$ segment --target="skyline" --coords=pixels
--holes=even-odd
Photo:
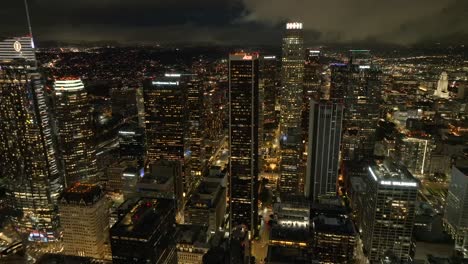
[[[390,3],[374,3],[368,0],[354,0],[350,1],[336,0],[324,2],[317,0],[308,1],[294,0],[295,4],[288,1],[240,0],[205,0],[200,3],[186,0],[180,0],[170,3],[162,1],[89,1],[29,0],[29,6],[35,39],[39,46],[43,43],[56,43],[71,44],[99,42],[129,45],[142,44],[146,45],[161,44],[222,45],[273,45],[279,42],[283,33],[283,24],[287,21],[297,20],[304,23],[304,38],[307,44],[350,44],[355,43],[416,45],[422,43],[463,44],[468,40],[468,18],[463,14],[468,8],[468,2],[460,0],[418,0],[407,3],[401,0]],[[10,23],[0,29],[0,36],[10,37],[28,33],[23,1],[7,0],[0,11],[0,16]]]
[[[0,11],[4,23],[0,32],[0,82],[0,172],[0,262],[20,264],[43,263],[164,264],[301,264],[320,263],[353,264],[468,264],[468,66],[468,15],[468,0],[392,0],[282,0],[178,0],[170,2],[159,0],[15,0],[6,0]]]

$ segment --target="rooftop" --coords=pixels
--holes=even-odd
[[[292,241],[301,242],[308,241],[309,234],[306,228],[295,228],[283,227],[279,225],[276,225],[272,227],[270,236],[270,240],[281,240]]]
[[[379,182],[380,185],[386,185],[408,187],[418,187],[418,181],[414,177],[407,169],[407,168],[401,165],[386,160],[382,163],[369,166],[368,169],[370,175],[374,180]]]
[[[302,264],[311,263],[310,259],[307,253],[307,250],[298,248],[285,247],[273,245],[268,245],[268,251],[267,255],[268,263],[293,263]]]
[[[203,226],[195,225],[179,225],[177,228],[177,233],[176,242],[180,244],[186,244],[193,245],[199,247],[209,247],[207,239],[207,227]]]
[[[326,233],[342,234],[351,235],[355,235],[356,231],[353,224],[351,220],[348,216],[344,215],[334,215],[320,214],[313,218],[313,227],[315,232]]]
[[[67,204],[74,204],[91,205],[98,201],[103,195],[103,193],[100,186],[95,184],[75,183],[70,187],[63,191],[59,198],[59,202]]]
[[[136,202],[126,214],[117,222],[112,227],[110,232],[112,236],[148,238],[154,233],[157,228],[163,221],[167,221],[166,216],[175,218],[174,214],[173,216],[168,215],[174,208],[174,201],[166,199],[156,199],[144,198]]]

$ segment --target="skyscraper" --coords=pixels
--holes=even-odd
[[[203,82],[198,75],[187,75],[187,99],[188,125],[187,141],[190,159],[191,175],[197,179],[201,178],[202,172],[206,162],[205,151],[204,147],[205,143],[203,131],[204,130],[203,113],[203,97],[204,91]]]
[[[300,128],[289,128],[286,135],[282,137],[280,142],[281,152],[280,172],[279,183],[279,192],[286,194],[298,194],[302,193],[301,184],[301,178],[299,172],[300,157],[300,151],[298,151],[302,149],[301,143],[302,145]]]
[[[89,184],[75,183],[64,191],[60,196],[59,201],[60,220],[63,231],[63,243],[65,255],[82,256],[100,259],[105,258],[105,245],[108,241],[109,222],[108,207],[108,203],[105,198],[104,193],[98,185]]]
[[[259,86],[261,85],[263,88],[264,97],[263,104],[263,118],[264,124],[273,123],[276,119],[276,113],[275,109],[277,97],[277,91],[279,79],[279,72],[278,65],[279,67],[279,62],[276,56],[271,55],[269,56],[262,56],[260,63],[260,77]]]
[[[419,183],[405,167],[397,165],[388,161],[384,161],[384,163],[375,165],[368,167],[368,175],[365,180],[367,187],[363,201],[365,202],[360,209],[362,213],[362,237],[364,248],[368,253],[369,260],[373,263],[380,260],[389,252],[396,256],[403,263],[408,263],[412,261],[412,234],[415,217],[415,210]]]
[[[49,241],[56,238],[55,233],[58,224],[56,207],[57,199],[62,188],[62,179],[57,166],[55,148],[51,133],[52,131],[49,117],[50,111],[46,101],[42,77],[38,73],[33,41],[31,37],[22,37],[3,40],[0,43],[0,151],[1,155],[0,164],[1,179],[6,187],[14,208],[21,212],[23,216],[16,223],[19,230],[23,233],[29,233],[29,240]]]
[[[437,85],[437,89],[434,93],[434,96],[442,98],[449,98],[448,86],[449,82],[448,80],[448,76],[446,72],[442,72],[438,81]]]
[[[307,111],[309,105],[308,101],[311,99],[318,100],[322,99],[321,92],[321,65],[320,63],[321,51],[312,49],[306,49],[305,56],[304,77],[303,94],[303,98],[305,109],[302,109]]]
[[[152,263],[163,264],[161,263],[173,264],[177,263],[177,257],[175,241],[175,204],[172,200],[144,198],[129,206],[129,208],[110,229],[112,257],[112,261],[116,264],[139,263]]]
[[[128,87],[120,87],[116,88],[111,88],[110,93],[112,110],[112,114],[124,117],[129,117],[134,116],[138,114],[138,108],[137,104],[139,99],[137,94],[138,92],[138,88]]]
[[[337,182],[339,163],[339,154],[341,138],[343,115],[343,104],[330,101],[325,101],[317,102],[311,99],[310,103],[309,126],[309,139],[307,151],[307,163],[304,195],[314,201],[321,196],[326,195],[335,195],[337,192]]]
[[[290,186],[293,182],[296,190],[300,189],[298,184],[303,177],[303,171],[301,165],[301,161],[303,148],[300,147],[303,132],[301,131],[302,123],[303,92],[304,70],[304,65],[305,57],[304,55],[302,23],[296,22],[286,23],[286,34],[283,39],[282,50],[282,64],[280,100],[280,127],[281,137],[284,144],[283,145],[286,149],[280,152],[287,155],[280,159],[281,174],[280,179],[287,180]],[[286,142],[292,140],[296,142]]]
[[[257,215],[258,207],[257,203],[258,159],[258,103],[258,92],[258,54],[239,53],[229,55],[229,135],[230,159],[229,165],[230,181],[230,226],[231,230],[239,225],[246,225],[254,234],[257,227]]]
[[[397,137],[395,149],[396,155],[400,162],[404,164],[412,174],[418,177],[422,177],[429,173],[430,168],[430,164],[432,153],[436,146],[435,141],[431,136],[424,133],[414,133],[409,132],[408,134],[401,134]]]
[[[303,92],[304,62],[304,56],[302,23],[295,22],[286,24],[286,34],[283,39],[282,52],[282,79],[281,102],[281,118],[280,123],[282,135],[286,133],[289,127],[300,127],[301,123],[302,96]]]
[[[261,139],[260,145],[262,155],[270,155],[276,140],[276,130],[279,124],[276,109],[276,102],[278,98],[279,78],[279,61],[277,57],[272,55],[262,56],[260,60],[259,73],[259,88],[262,100],[260,102],[261,113],[259,113],[259,129],[260,127],[259,136]]]
[[[55,80],[54,87],[54,93],[56,125],[58,132],[59,159],[64,170],[65,180],[65,185],[70,186],[77,181],[96,181],[97,168],[95,146],[94,136],[91,121],[91,116],[92,112],[89,104],[86,90],[80,78],[71,78],[63,78]]]
[[[343,263],[341,264],[353,263],[354,257],[354,253],[356,246],[356,237],[357,233],[353,223],[347,215],[330,212],[322,212],[311,219],[312,225],[313,240],[311,247],[314,253],[315,259],[319,261],[319,263]]]
[[[183,167],[183,180],[184,192],[187,193],[191,190],[191,179],[185,159],[187,123],[186,101],[187,97],[186,84],[180,74],[171,74],[166,76],[157,78],[156,80],[146,80],[144,83],[145,124],[146,141],[147,151],[147,162],[152,164],[159,160],[163,159],[171,161],[179,161]]]
[[[468,254],[467,252],[468,248],[468,218],[467,214],[468,206],[468,198],[466,195],[468,184],[468,167],[454,166],[453,165],[450,185],[448,190],[446,207],[444,217],[445,222],[447,225],[449,232],[455,241],[455,250],[456,250],[464,254],[465,258]]]
[[[338,98],[342,94],[345,107],[344,114],[344,130],[342,142],[342,156],[344,160],[350,160],[357,161],[365,159],[371,159],[373,155],[375,143],[375,133],[380,113],[379,107],[381,95],[381,84],[380,79],[381,71],[371,63],[370,51],[366,50],[351,50],[349,55],[350,59],[347,69],[337,69],[336,73],[340,75],[336,77],[332,76],[332,86],[331,88],[332,98]]]
[[[330,64],[331,73],[330,88],[330,99],[335,101],[342,102],[343,102],[345,97],[345,93],[347,89],[348,77],[348,64],[342,63],[334,63]]]
[[[303,101],[301,122],[302,126],[302,135],[305,142],[304,146],[307,144],[308,140],[309,114],[310,106],[310,100],[318,101],[323,98],[321,88],[322,90],[322,66],[320,63],[321,51],[312,49],[306,49],[305,56],[304,72],[303,93]]]

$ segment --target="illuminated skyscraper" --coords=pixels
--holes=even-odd
[[[50,112],[49,107],[46,103],[43,81],[37,70],[37,65],[32,37],[22,37],[4,40],[0,42],[0,154],[0,174],[14,208],[22,212],[23,216],[16,224],[22,233],[29,233],[29,240],[49,241],[55,239],[55,232],[58,224],[56,207],[58,196],[62,189],[62,179],[57,166],[49,116]]]
[[[286,35],[283,39],[282,52],[282,79],[281,102],[281,118],[280,123],[282,134],[286,134],[289,127],[300,127],[301,123],[301,114],[303,90],[304,64],[304,56],[302,23],[286,23]]]
[[[64,249],[63,253],[66,255],[79,256],[84,256],[99,259],[105,258],[105,245],[108,241],[109,221],[109,213],[108,203],[104,195],[104,193],[98,185],[75,183],[64,191],[59,198],[59,206],[61,227],[63,231],[63,243]]]
[[[468,213],[467,215],[468,207],[468,198],[466,194],[468,187],[468,167],[453,166],[452,170],[450,186],[449,186],[445,211],[444,219],[450,233],[455,241],[455,249],[463,254],[466,258],[468,255]]]
[[[321,73],[322,67],[320,63],[320,58],[321,54],[320,50],[306,49],[305,56],[304,74],[303,93],[302,120],[301,118],[303,140],[305,140],[306,145],[308,141],[309,114],[310,106],[310,100],[318,101],[323,98],[321,89],[322,87],[322,80]]]
[[[95,181],[97,177],[97,170],[96,155],[94,141],[94,136],[92,128],[91,117],[92,112],[88,100],[88,96],[82,81],[78,78],[63,78],[56,80],[54,86],[55,116],[58,133],[59,159],[64,170],[65,178],[65,185],[70,186],[77,181]]]
[[[321,63],[320,65],[321,50],[307,49],[305,53],[304,79],[303,93],[304,109],[307,111],[309,107],[309,102],[307,102],[311,99],[318,100],[322,99],[321,92]]]
[[[280,192],[286,194],[298,194],[302,193],[302,189],[298,188],[301,186],[301,178],[299,174],[300,154],[300,149],[302,149],[301,134],[300,128],[289,128],[286,135],[282,137],[280,142],[281,148],[281,158],[280,169],[279,188]]]
[[[422,133],[408,133],[407,135],[403,134],[399,135],[396,141],[395,151],[396,155],[400,162],[404,164],[408,169],[414,175],[418,177],[422,177],[429,173],[430,168],[430,164],[432,153],[436,146],[433,138],[429,135]]]
[[[381,96],[381,84],[380,80],[381,72],[377,67],[372,64],[369,50],[352,50],[350,53],[350,61],[348,65],[337,67],[333,72],[340,76],[332,76],[332,88],[331,86],[332,99],[343,100],[345,106],[344,115],[344,130],[342,142],[342,156],[344,160],[352,160],[357,161],[372,158],[375,144],[375,133],[380,113],[379,107]]]
[[[449,82],[448,80],[448,76],[446,72],[442,72],[438,81],[437,88],[437,89],[434,93],[435,96],[442,98],[449,98],[448,86]]]
[[[342,63],[334,63],[330,65],[331,72],[330,91],[330,99],[339,102],[343,102],[345,97],[345,93],[347,89],[346,84],[347,86],[348,80],[348,64]]]
[[[369,260],[373,263],[376,263],[386,255],[390,250],[402,263],[411,263],[412,259],[413,246],[412,235],[415,217],[415,210],[419,183],[405,167],[397,165],[386,160],[383,164],[379,164],[368,167],[368,175],[365,180],[367,188],[363,198],[364,203],[360,209],[362,216],[362,237],[364,248],[368,253]]]
[[[336,195],[337,191],[337,182],[339,162],[339,154],[341,138],[343,115],[343,104],[326,101],[317,102],[311,99],[310,104],[309,131],[309,139],[307,151],[307,163],[304,195],[314,201],[321,196],[328,195]]]
[[[145,124],[146,141],[147,151],[147,163],[152,164],[159,160],[178,161],[183,165],[183,180],[184,192],[188,193],[191,189],[192,182],[185,158],[185,152],[187,144],[185,138],[187,131],[187,118],[186,103],[187,99],[186,84],[180,74],[172,74],[152,80],[146,80],[144,83]]]
[[[191,175],[197,178],[201,178],[202,172],[206,162],[204,145],[205,145],[203,130],[204,130],[203,113],[203,99],[204,89],[202,81],[198,75],[187,75],[187,99],[188,125],[187,141],[190,158]]]
[[[231,230],[237,226],[244,224],[254,233],[256,233],[258,212],[257,198],[258,194],[257,190],[258,172],[258,108],[258,92],[258,54],[237,53],[229,55],[229,100],[230,104],[229,114],[229,132],[230,160],[229,164],[230,180],[230,226]]]
[[[259,90],[261,91],[263,100],[260,100],[262,114],[260,114],[260,127],[262,131],[260,134],[263,142],[262,147],[265,148],[271,148],[274,141],[275,130],[277,126],[276,104],[279,82],[279,61],[276,56],[268,55],[270,56],[261,56],[259,71]]]
[[[304,53],[302,23],[295,22],[286,24],[286,34],[283,39],[282,52],[282,68],[280,100],[280,127],[283,143],[282,147],[287,149],[280,151],[287,156],[281,158],[280,165],[282,175],[280,180],[283,180],[283,186],[298,186],[292,188],[300,189],[298,184],[303,176],[303,171],[301,165],[301,161],[303,148],[300,145],[302,141],[302,132],[301,130],[302,124],[303,92],[304,70],[304,64],[305,58]],[[292,140],[295,142],[287,142]]]

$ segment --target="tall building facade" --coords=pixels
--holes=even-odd
[[[442,72],[438,81],[437,85],[437,89],[434,93],[434,96],[442,98],[449,98],[450,96],[448,89],[449,82],[447,73],[446,72]]]
[[[411,134],[402,134],[397,138],[395,148],[396,155],[400,162],[404,164],[412,174],[418,177],[422,177],[428,174],[430,170],[430,164],[432,153],[436,146],[434,139],[430,136],[426,134],[415,134],[411,135]]]
[[[259,70],[258,59],[258,54],[239,53],[229,55],[229,138],[230,158],[229,163],[230,185],[230,226],[231,230],[239,225],[246,225],[254,234],[257,227],[257,215],[258,207],[257,203],[258,169],[258,130],[259,122],[258,111],[259,107],[258,74]]]
[[[299,167],[301,162],[300,149],[302,149],[302,145],[300,128],[289,128],[286,135],[283,136],[280,141],[281,155],[280,170],[280,174],[278,187],[280,192],[286,194],[299,194],[303,191],[298,187],[302,186],[301,182],[302,178],[300,176],[299,171],[300,171]]]
[[[263,90],[263,117],[264,131],[266,132],[267,128],[266,128],[265,124],[274,123],[276,120],[276,104],[278,92],[279,78],[279,62],[277,57],[273,55],[267,56],[262,56],[260,63],[260,77],[259,86],[262,86]]]
[[[321,50],[310,49],[306,49],[305,54],[304,74],[303,89],[303,97],[302,116],[301,120],[302,128],[302,136],[305,141],[304,147],[307,146],[308,138],[309,116],[310,104],[310,100],[319,101],[325,97],[322,94],[322,66],[320,62],[321,54]]]
[[[347,89],[348,79],[348,64],[344,63],[333,63],[329,65],[331,71],[330,76],[330,99],[334,101],[340,102],[344,102],[345,94]]]
[[[314,224],[312,225],[313,241],[311,247],[314,253],[315,259],[319,261],[319,263],[340,263],[344,264],[353,263],[356,245],[356,241],[357,233],[353,223],[349,217],[345,215],[334,213],[329,214],[323,213],[314,217],[311,221]]]
[[[97,259],[101,259],[105,258],[106,248],[105,244],[108,242],[109,223],[108,206],[104,193],[98,185],[78,183],[76,183],[69,187],[60,195],[59,202],[60,219],[63,237],[63,254],[66,255],[89,257]]]
[[[183,165],[182,173],[184,192],[190,193],[192,183],[188,165],[185,160],[187,145],[186,139],[187,127],[187,116],[186,105],[187,95],[186,82],[180,74],[171,74],[152,80],[146,80],[144,83],[145,124],[146,143],[147,153],[147,163],[152,164],[161,159],[172,161],[178,161]]]
[[[6,188],[10,201],[15,209],[23,213],[16,223],[19,231],[29,235],[30,240],[48,241],[56,239],[56,230],[58,223],[56,206],[58,196],[62,189],[62,178],[58,169],[50,119],[50,108],[47,102],[42,77],[38,73],[33,41],[31,37],[21,37],[4,40],[0,42],[0,148],[2,154],[0,160],[0,170],[3,184]]]
[[[123,117],[129,117],[134,116],[138,114],[138,96],[137,94],[139,89],[131,87],[120,87],[118,88],[112,88],[110,92],[112,111],[112,115],[119,115]]]
[[[360,210],[362,213],[362,237],[364,248],[368,253],[368,257],[371,263],[376,263],[385,256],[388,252],[392,252],[402,263],[411,263],[412,259],[413,245],[412,234],[415,217],[415,210],[419,183],[405,167],[397,165],[389,161],[385,161],[381,164],[368,166],[368,175],[365,179],[367,187],[363,201],[365,202]]]
[[[202,172],[206,164],[205,148],[204,147],[205,143],[203,131],[204,130],[203,105],[203,100],[204,88],[201,76],[197,75],[187,76],[187,97],[188,127],[188,134],[187,141],[190,158],[191,175],[198,180],[201,178]]]
[[[281,102],[281,118],[280,123],[282,134],[286,134],[289,127],[300,127],[301,123],[301,114],[303,90],[304,66],[304,55],[302,23],[295,22],[286,24],[286,34],[283,39],[282,50],[282,77]]]
[[[279,65],[279,59],[273,55],[265,55],[260,58],[259,75],[259,88],[262,100],[260,100],[260,106],[261,110],[259,124],[260,128],[259,135],[261,143],[260,147],[262,155],[266,155],[267,157],[271,154],[276,143],[276,129],[278,128],[279,122],[276,109],[278,97],[278,93],[280,82]],[[260,165],[261,168],[264,165]]]
[[[468,215],[467,217],[468,209],[468,196],[466,195],[468,191],[468,167],[453,166],[451,176],[451,180],[447,196],[447,202],[444,215],[444,220],[449,232],[455,241],[455,250],[463,254],[466,258],[468,255]]]
[[[339,164],[339,156],[341,139],[343,116],[343,104],[330,101],[323,101],[317,102],[311,99],[310,103],[309,120],[309,139],[307,150],[307,161],[305,189],[304,194],[312,200],[315,200],[321,196],[326,195],[336,195],[337,191],[337,183]]]
[[[379,106],[381,97],[381,72],[377,67],[372,64],[370,51],[366,50],[351,50],[349,55],[350,59],[349,63],[345,66],[338,67],[333,73],[339,74],[339,76],[332,76],[332,85],[331,89],[332,99],[343,100],[345,106],[344,117],[344,129],[342,141],[342,156],[344,160],[350,160],[357,161],[365,159],[371,159],[373,155],[375,144],[375,134],[380,114],[380,110]]]
[[[58,132],[59,160],[64,171],[66,186],[70,186],[74,183],[80,181],[95,181],[97,177],[97,167],[95,145],[94,137],[91,120],[92,111],[88,99],[87,93],[81,80],[77,78],[64,78],[55,80],[54,87],[54,92],[56,127]]]

